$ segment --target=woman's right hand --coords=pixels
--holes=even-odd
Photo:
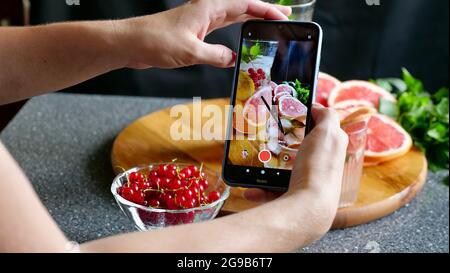
[[[291,177],[289,191],[283,195],[283,198],[288,197],[294,202],[301,199],[303,203],[309,204],[307,210],[312,215],[308,220],[313,221],[318,231],[326,232],[329,229],[335,216],[339,202],[346,150],[348,142],[348,138],[346,134],[340,127],[340,121],[336,112],[332,109],[323,107],[319,105],[315,105],[312,110],[313,119],[315,126],[306,137],[303,142],[296,159]],[[244,193],[244,197],[249,200],[259,202],[264,202],[272,200],[280,196],[281,194],[273,192],[256,189],[249,189]]]

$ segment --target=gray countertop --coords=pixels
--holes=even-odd
[[[168,99],[59,94],[54,94],[34,98],[28,103],[0,135],[1,139],[25,171],[43,202],[62,229],[72,241],[83,242],[115,234],[134,231],[133,226],[117,207],[109,190],[110,185],[114,175],[110,163],[110,153],[113,141],[119,132],[134,120],[150,112],[186,101],[177,99]],[[423,191],[409,204],[387,217],[362,226],[329,232],[324,238],[298,252],[449,252],[449,188],[441,182],[442,178],[449,173],[430,173]]]

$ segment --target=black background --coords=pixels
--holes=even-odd
[[[449,0],[381,0],[381,6],[368,6],[365,0],[317,0],[315,16],[314,20],[320,24],[324,31],[324,41],[322,57],[321,70],[330,73],[342,80],[355,79],[363,79],[392,76],[400,76],[401,66],[407,67],[414,75],[423,80],[427,89],[433,91],[443,86],[448,86],[449,66]],[[71,92],[131,95],[184,97],[201,96],[205,98],[229,96],[231,89],[233,69],[219,69],[208,66],[196,66],[187,68],[171,70],[150,69],[143,71],[136,71],[125,69],[112,72],[66,90]],[[148,14],[164,10],[183,3],[183,1],[131,0],[80,0],[81,6],[67,6],[64,0],[32,0],[31,20],[33,24],[71,20],[100,19],[104,18],[113,19]],[[222,43],[236,50],[239,26],[233,26],[215,32],[206,38],[209,42]]]

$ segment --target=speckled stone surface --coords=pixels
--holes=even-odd
[[[82,242],[124,232],[134,231],[133,226],[117,207],[109,190],[114,175],[110,163],[110,153],[114,137],[132,121],[150,112],[183,102],[185,100],[169,99],[53,94],[32,99],[1,134],[0,138],[26,172],[44,203],[63,230],[71,240]],[[429,174],[425,188],[411,203],[389,216],[368,224],[348,229],[331,231],[321,240],[298,252],[449,252],[449,188],[440,181],[447,173]]]

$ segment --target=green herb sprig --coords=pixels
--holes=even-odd
[[[258,58],[261,54],[261,47],[259,42],[256,43],[248,49],[249,48],[245,45],[242,46],[241,58],[243,62],[248,63],[252,62],[253,61]]]
[[[403,68],[402,73],[402,79],[394,78],[371,80],[375,83],[396,95],[397,99],[397,103],[382,99],[380,101],[379,111],[384,114],[388,115],[395,119],[401,124],[404,129],[410,133],[414,141],[415,146],[424,151],[427,157],[430,169],[434,171],[449,169],[449,88],[442,88],[433,94],[431,94],[425,90],[422,82],[411,75],[409,71]],[[449,181],[447,176],[446,181]]]

